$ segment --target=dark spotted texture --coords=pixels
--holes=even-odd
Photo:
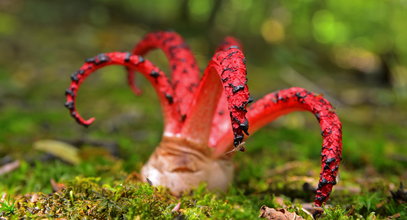
[[[228,111],[228,106],[226,94],[223,92],[217,104],[216,114],[214,116],[212,123],[211,133],[209,143],[210,147],[216,147],[215,143],[216,139],[215,137],[219,134],[225,133],[230,131],[231,119],[234,120],[229,115],[224,113]],[[232,49],[240,48],[241,49],[242,47],[239,41],[232,37],[226,37],[216,50],[216,52],[225,51],[232,47]],[[222,82],[225,83],[230,79],[227,76],[222,78]],[[227,68],[222,69],[222,73],[225,71],[233,71],[233,69]],[[242,58],[242,63],[245,64],[244,62],[245,58]],[[237,141],[240,141],[241,137],[238,137]]]
[[[321,206],[328,198],[333,186],[335,184],[342,152],[342,137],[341,124],[331,104],[320,95],[316,95],[301,88],[292,88],[269,94],[256,102],[249,108],[248,115],[249,122],[252,127],[252,133],[266,124],[274,120],[278,117],[293,111],[303,110],[312,112],[316,117],[319,122],[321,129],[321,135],[323,139],[321,154],[321,169],[320,180],[318,185],[317,194],[315,198],[315,204]]]
[[[248,123],[246,117],[246,106],[250,97],[247,85],[246,71],[246,67],[243,62],[244,56],[240,49],[229,47],[229,49],[217,52],[208,67],[214,66],[221,74],[222,83],[225,85],[224,90],[224,94],[226,97],[228,109],[229,110],[234,138],[233,145],[238,146],[243,140],[245,130],[247,133]],[[241,124],[246,124],[242,128]],[[223,105],[226,103],[218,103]]]
[[[94,117],[87,120],[83,119],[76,109],[75,100],[80,86],[86,78],[100,68],[110,65],[123,65],[132,69],[134,69],[142,73],[151,83],[154,87],[160,99],[163,109],[165,121],[165,131],[173,131],[179,129],[179,122],[174,119],[179,117],[177,109],[171,106],[172,102],[172,97],[174,93],[170,83],[162,72],[150,62],[144,59],[143,57],[134,55],[129,55],[129,53],[123,53],[115,52],[113,53],[100,54],[93,58],[86,59],[85,64],[76,72],[71,77],[72,81],[70,86],[66,91],[66,101],[65,106],[70,110],[72,117],[74,117],[77,122],[85,126],[88,126],[94,122]],[[156,77],[159,75],[163,77]]]
[[[227,36],[223,41],[218,47],[216,51],[224,51],[229,49],[230,48],[238,49],[243,50],[243,49],[240,42],[236,39],[233,37]],[[243,60],[242,59],[243,63],[245,64],[245,61]]]
[[[218,115],[218,108],[219,98],[224,96],[225,100],[222,104],[223,112],[221,115],[227,119],[227,125],[232,125],[232,129],[234,133],[234,145],[237,146],[244,140],[244,133],[248,134],[248,123],[245,116],[246,112],[245,108],[249,98],[249,94],[247,86],[246,68],[242,61],[243,53],[238,49],[234,48],[230,48],[224,51],[218,51],[213,57],[211,61],[205,70],[203,77],[196,93],[191,109],[188,113],[181,136],[183,136],[190,140],[201,144],[207,146],[212,128],[212,119]],[[225,114],[226,111],[230,114]]]
[[[143,55],[154,49],[161,49],[167,57],[172,71],[170,80],[174,90],[174,94],[173,101],[177,103],[181,115],[186,115],[190,106],[195,90],[196,85],[199,83],[199,70],[194,57],[188,46],[180,35],[174,32],[170,32],[156,32],[147,34],[135,47],[132,52],[134,54]],[[137,94],[139,94],[139,90],[135,84],[134,71],[129,69],[128,74],[128,81],[133,90]]]

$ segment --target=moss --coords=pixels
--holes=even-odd
[[[93,219],[120,218],[141,216],[143,219],[160,218],[172,218],[171,209],[171,204],[176,201],[165,189],[152,187],[146,184],[125,182],[117,183],[113,185],[103,184],[100,183],[100,178],[75,178],[75,180],[68,183],[66,187],[60,192],[49,194],[38,193],[36,194],[29,194],[16,200],[16,210],[13,214],[19,217],[39,217],[54,218],[67,217],[71,218],[88,217]],[[38,199],[32,199],[35,195]]]
[[[145,183],[127,181],[117,182],[111,185],[101,183],[100,178],[78,178],[66,184],[66,186],[62,191],[50,194],[38,193],[24,195],[16,198],[14,202],[15,209],[13,212],[3,213],[4,216],[22,218],[81,218],[88,217],[92,219],[113,219],[118,218],[133,219],[137,218],[146,219],[172,219],[176,218],[199,219],[255,219],[258,215],[258,208],[264,201],[268,201],[268,205],[274,205],[272,197],[252,196],[245,196],[241,191],[234,189],[227,195],[220,195],[207,192],[204,185],[195,190],[191,194],[185,195],[181,198],[177,198],[170,195],[167,189],[157,187],[153,187]],[[179,201],[182,207],[177,211],[172,211],[175,206]]]
[[[206,191],[205,184],[180,198],[172,197],[166,188],[151,186],[145,183],[130,181],[129,179],[117,180],[107,183],[102,182],[101,178],[89,178],[77,177],[65,184],[66,186],[62,191],[48,194],[44,193],[32,193],[17,197],[2,204],[0,211],[0,215],[12,218],[79,218],[100,219],[224,219],[258,219],[259,209],[263,204],[273,208],[280,208],[284,205],[288,211],[293,211],[307,219],[312,218],[301,209],[304,200],[285,197],[276,197],[268,190],[262,192],[250,193],[234,186],[225,194],[217,194]],[[342,191],[335,192],[330,205],[326,207],[320,219],[356,219],[360,218],[375,219],[382,219],[388,216],[395,215],[406,216],[407,204],[400,204],[384,193],[389,189],[383,187],[377,192],[373,193],[363,190],[355,196],[351,196],[348,192]],[[179,201],[181,205],[180,210],[172,211]]]
[[[144,183],[132,181],[126,171],[138,169],[142,163],[139,157],[119,159],[102,154],[94,158],[88,158],[75,167],[56,160],[37,162],[32,164],[22,161],[20,168],[3,176],[0,182],[0,192],[7,192],[9,199],[0,199],[0,215],[9,218],[48,218],[52,219],[60,217],[72,218],[87,217],[91,219],[175,219],[257,219],[261,205],[279,209],[284,206],[305,218],[310,218],[301,208],[302,204],[313,202],[313,188],[316,184],[319,171],[319,159],[305,160],[293,153],[298,147],[282,140],[286,132],[300,136],[304,135],[313,137],[309,131],[286,130],[272,132],[276,137],[271,138],[271,131],[260,132],[250,140],[248,152],[237,154],[235,159],[237,167],[235,181],[227,193],[219,194],[208,192],[203,185],[180,198],[172,197],[166,189],[153,187]],[[390,191],[396,191],[403,176],[397,169],[384,173],[377,172],[383,167],[377,165],[363,169],[357,168],[357,162],[350,159],[344,161],[341,171],[341,177],[320,219],[384,219],[390,216],[406,216],[407,204],[393,199]],[[58,182],[63,182],[67,187],[60,192],[51,193],[50,179],[54,179]],[[312,138],[300,137],[304,140],[304,146],[318,150]],[[171,212],[180,201],[181,205],[179,211]],[[129,155],[136,155],[137,147],[132,152],[129,145]],[[267,140],[271,147],[264,147]],[[347,146],[350,141],[344,140]],[[391,162],[404,166],[396,161]]]
[[[0,202],[0,216],[9,216],[15,214],[15,206],[14,202],[10,202],[10,200],[5,200],[7,201]]]

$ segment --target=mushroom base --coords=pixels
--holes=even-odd
[[[169,188],[173,195],[179,196],[192,190],[202,183],[207,184],[207,189],[214,191],[226,191],[233,178],[234,167],[230,159],[224,158],[211,158],[211,150],[207,146],[203,147],[199,147],[184,139],[170,138],[166,137],[152,155],[147,163],[142,167],[141,174],[144,181],[149,182],[155,186],[163,186]]]

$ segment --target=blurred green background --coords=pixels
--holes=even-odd
[[[217,45],[227,35],[235,36],[242,41],[247,59],[249,84],[252,95],[257,98],[275,90],[295,86],[306,88],[317,93],[323,93],[334,105],[343,123],[344,139],[343,165],[350,169],[373,170],[384,175],[389,174],[395,175],[394,183],[407,179],[407,153],[407,1],[403,0],[281,1],[259,0],[181,0],[177,1],[159,0],[146,1],[80,0],[61,1],[29,0],[1,0],[0,5],[0,155],[1,163],[16,158],[32,161],[39,160],[38,152],[32,150],[32,143],[41,139],[81,140],[88,139],[116,142],[119,147],[119,157],[125,160],[124,169],[129,172],[138,169],[148,157],[160,139],[162,127],[159,105],[150,85],[140,77],[139,84],[144,92],[140,97],[134,96],[126,84],[125,71],[120,67],[108,67],[91,76],[83,85],[78,98],[78,109],[85,117],[96,116],[97,120],[89,129],[82,128],[73,121],[64,107],[64,92],[70,82],[69,76],[81,66],[85,58],[94,56],[100,52],[129,51],[148,32],[160,30],[174,30],[182,35],[196,55],[199,65],[203,69],[212,55]],[[278,120],[248,140],[247,164],[256,164],[255,158],[261,155],[283,155],[280,164],[290,160],[312,160],[319,163],[320,138],[318,125],[311,114],[296,113]],[[158,50],[146,57],[168,71],[166,57]],[[68,171],[49,171],[56,179]],[[40,190],[44,188],[35,185],[21,191]],[[72,175],[86,172],[87,168],[74,170]],[[245,181],[246,176],[240,176],[238,181]],[[253,177],[261,178],[262,174],[256,173]],[[266,165],[277,165],[268,161]]]

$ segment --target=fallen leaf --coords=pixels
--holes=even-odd
[[[385,200],[381,202],[377,204],[376,205],[377,210],[378,209],[382,207],[387,204],[387,201]]]
[[[303,218],[295,213],[290,212],[285,209],[278,209],[270,208],[266,206],[262,206],[260,210],[260,215],[259,217],[268,219],[269,220],[304,220]]]
[[[396,219],[401,217],[401,214],[399,213],[397,213],[391,216],[388,216],[387,219]]]
[[[34,143],[34,147],[35,149],[49,153],[67,162],[75,165],[80,163],[80,158],[78,153],[78,149],[71,145],[64,142],[53,140],[41,140]]]
[[[11,172],[16,169],[20,166],[20,161],[16,160],[16,161],[11,162],[4,165],[0,167],[0,175],[3,175],[7,173]]]

